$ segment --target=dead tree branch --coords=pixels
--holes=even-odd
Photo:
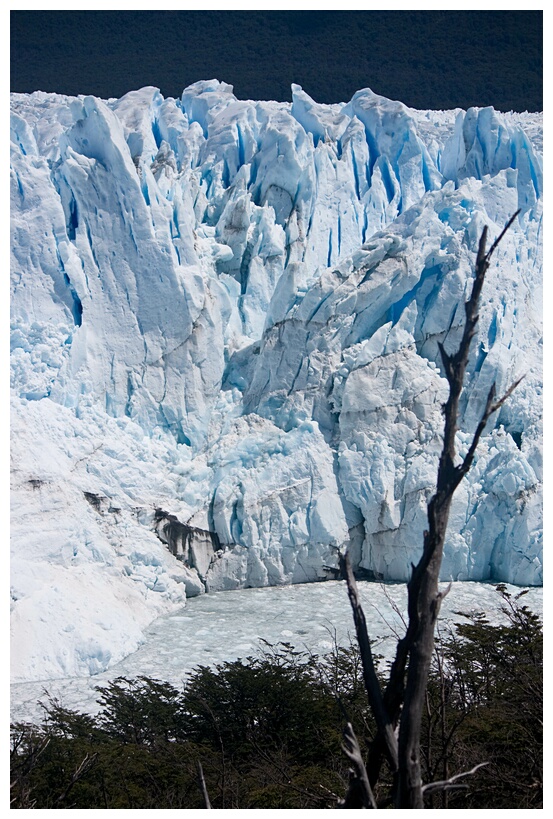
[[[82,761],[75,770],[68,784],[61,794],[57,798],[54,803],[57,805],[63,803],[67,798],[70,792],[78,781],[83,778],[94,765],[98,757],[98,752],[90,756],[86,754]]]
[[[207,810],[212,808],[209,797],[206,784],[202,765],[200,760],[197,760],[196,766],[197,770],[198,778],[198,784],[203,796],[205,807]]]
[[[393,726],[388,713],[385,707],[373,657],[364,614],[359,598],[357,584],[352,569],[348,554],[344,555],[340,553],[339,558],[340,567],[342,574],[346,580],[350,602],[352,608],[355,627],[361,655],[364,681],[369,703],[377,724],[379,732],[383,738],[385,751],[393,771],[397,771],[398,763],[398,748]]]
[[[490,764],[489,762],[484,762],[479,764],[478,764],[468,771],[462,772],[445,780],[428,783],[422,787],[422,793],[426,795],[439,791],[464,788],[468,788],[468,786],[464,784],[454,784],[460,779],[475,774],[475,772],[481,768]]]
[[[495,401],[495,385],[490,389],[484,410],[464,459],[456,466],[455,438],[458,426],[459,404],[468,362],[471,343],[476,333],[480,296],[491,258],[505,234],[518,215],[517,211],[487,251],[487,227],[483,229],[478,248],[473,284],[470,296],[465,305],[465,323],[459,348],[455,354],[447,353],[442,343],[438,344],[450,394],[444,407],[444,423],[443,446],[439,460],[436,490],[428,504],[428,530],[424,532],[423,551],[418,564],[414,566],[408,586],[408,624],[405,635],[398,643],[387,686],[383,695],[377,678],[364,616],[358,597],[356,584],[347,556],[340,556],[340,567],[346,580],[363,664],[364,678],[370,705],[377,724],[377,734],[370,748],[368,766],[368,779],[373,788],[378,780],[383,759],[387,758],[395,779],[395,808],[424,808],[420,755],[420,737],[422,717],[434,643],[434,631],[444,593],[439,592],[438,583],[449,513],[454,492],[472,465],[478,444],[491,415],[501,407],[521,381],[515,382],[499,400]],[[459,787],[452,780],[444,780],[448,788]],[[399,732],[397,744],[394,731],[399,722]]]
[[[370,785],[362,755],[352,725],[348,722],[343,732],[344,738],[343,750],[353,766],[348,792],[344,801],[340,806],[344,808],[369,808],[376,809],[377,805]]]

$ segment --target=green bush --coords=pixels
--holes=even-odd
[[[476,764],[487,763],[475,775],[463,780],[464,788],[434,797],[434,807],[481,808],[540,808],[542,804],[543,637],[541,619],[520,602],[525,590],[513,598],[501,584],[498,589],[504,600],[503,611],[508,622],[500,625],[491,624],[485,615],[465,615],[467,622],[457,625],[454,632],[438,640],[434,665],[427,692],[428,705],[424,726],[426,738],[423,747],[426,781],[446,779],[459,772],[471,770]]]

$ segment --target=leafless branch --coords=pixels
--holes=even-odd
[[[407,627],[407,621],[402,611],[399,606],[389,593],[387,585],[384,583],[380,583],[380,588],[393,611],[406,629]],[[390,631],[399,640],[400,638],[399,633],[395,625],[387,620],[375,604],[372,604],[375,609],[383,620]]]
[[[519,208],[510,218],[506,224],[504,228],[491,246],[486,256],[488,263],[500,242],[501,242],[504,236],[514,222],[517,216],[520,214],[521,210]]]
[[[377,723],[378,729],[384,740],[386,753],[393,771],[397,770],[398,760],[397,742],[389,715],[385,707],[373,657],[364,614],[359,598],[357,584],[352,569],[348,554],[339,553],[339,560],[340,568],[343,576],[346,580],[362,662],[364,680],[370,707]]]
[[[60,804],[65,801],[70,792],[74,786],[94,765],[98,757],[98,752],[90,756],[86,754],[81,763],[77,767],[74,772],[69,783],[60,795],[56,799],[55,804]]]
[[[206,784],[202,765],[200,760],[197,760],[196,765],[198,776],[198,784],[203,796],[205,807],[207,810],[212,808],[209,797]]]
[[[461,478],[468,472],[472,464],[478,443],[488,421],[491,415],[499,409],[523,380],[524,376],[522,376],[513,383],[502,397],[496,401],[493,400],[495,396],[495,384],[490,388],[484,412],[475,432],[469,449],[461,465],[456,468]]]
[[[34,768],[38,759],[48,746],[51,738],[47,737],[37,747],[31,746],[29,753],[25,756],[21,762],[17,762],[12,766],[12,770],[15,770],[20,778]],[[23,735],[15,742],[12,751],[13,759],[17,761],[17,756],[16,752],[18,748],[22,743],[23,739]],[[17,780],[11,784],[11,788],[16,784]]]
[[[422,786],[422,793],[426,795],[439,791],[448,790],[456,788],[465,788],[469,786],[454,784],[460,779],[475,774],[475,772],[481,768],[490,764],[489,762],[483,762],[473,767],[471,770],[460,773],[445,780],[433,782]]]
[[[274,748],[269,752],[255,741],[254,737],[250,735],[249,740],[261,760],[265,760],[264,774],[269,776],[273,782],[281,787],[291,790],[307,798],[311,801],[316,800],[323,802],[327,801],[326,797],[304,787],[300,787],[292,781],[292,773],[291,769],[286,770],[285,766],[286,762],[282,763],[278,761]],[[337,795],[320,785],[319,786],[322,790],[326,790],[330,795],[337,798]],[[280,778],[274,774],[280,774]]]
[[[452,582],[450,581],[447,586],[446,588],[439,592],[439,595],[442,602],[445,598],[450,592],[452,588]]]
[[[348,808],[359,807],[376,809],[377,805],[369,781],[366,770],[357,739],[352,726],[348,721],[343,733],[344,737],[344,743],[342,747],[346,755],[353,765],[353,773],[348,793],[344,802],[340,807]],[[356,804],[357,800],[357,795],[361,802],[361,805]]]

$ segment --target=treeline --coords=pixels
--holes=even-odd
[[[149,84],[159,87],[165,96],[179,97],[184,87],[196,81],[215,78],[233,85],[239,99],[291,101],[291,83],[298,83],[319,103],[347,102],[356,91],[365,87],[415,108],[434,109],[493,105],[497,110],[542,111],[543,32],[542,11],[453,11],[190,11],[182,12],[78,11],[11,11],[11,91],[28,92],[38,90],[75,95],[92,94],[109,99]]]
[[[53,698],[43,703],[45,718],[41,726],[19,723],[12,725],[11,774],[11,808],[78,808],[206,808],[206,794],[213,808],[335,808],[348,788],[348,762],[342,750],[342,731],[347,720],[352,723],[362,748],[367,748],[375,729],[366,698],[358,649],[337,647],[326,657],[311,656],[281,644],[267,647],[260,656],[195,670],[180,692],[170,684],[142,676],[132,680],[121,678],[98,688],[100,711],[95,717],[69,710]],[[540,619],[500,586],[508,618],[505,625],[492,625],[483,614],[466,616],[466,621],[439,637],[427,695],[422,744],[424,782],[447,780],[487,763],[446,790],[427,790],[427,808],[542,808],[542,629]],[[390,782],[382,781],[375,795],[380,808],[391,805]]]

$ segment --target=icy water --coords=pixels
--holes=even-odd
[[[186,676],[198,665],[211,665],[254,655],[263,648],[263,640],[273,644],[283,642],[316,654],[329,652],[335,638],[339,644],[347,644],[354,631],[345,582],[329,581],[322,583],[221,592],[190,599],[185,608],[169,616],[158,619],[147,629],[145,642],[138,650],[105,672],[89,678],[68,678],[16,684],[11,687],[11,720],[37,721],[44,714],[36,700],[45,698],[45,691],[59,699],[67,707],[93,713],[97,708],[95,687],[119,676],[134,677],[144,675],[169,681],[178,687]],[[382,584],[360,581],[359,588],[370,635],[377,640],[376,652],[390,659],[395,645],[394,632],[403,633],[402,618],[406,613],[406,584]],[[443,603],[440,620],[441,630],[462,619],[456,612],[487,611],[490,621],[502,620],[501,607],[503,601],[492,584],[455,582]],[[534,587],[524,596],[524,603],[541,616],[543,608],[543,589]],[[508,586],[510,592],[517,595],[522,589]]]

